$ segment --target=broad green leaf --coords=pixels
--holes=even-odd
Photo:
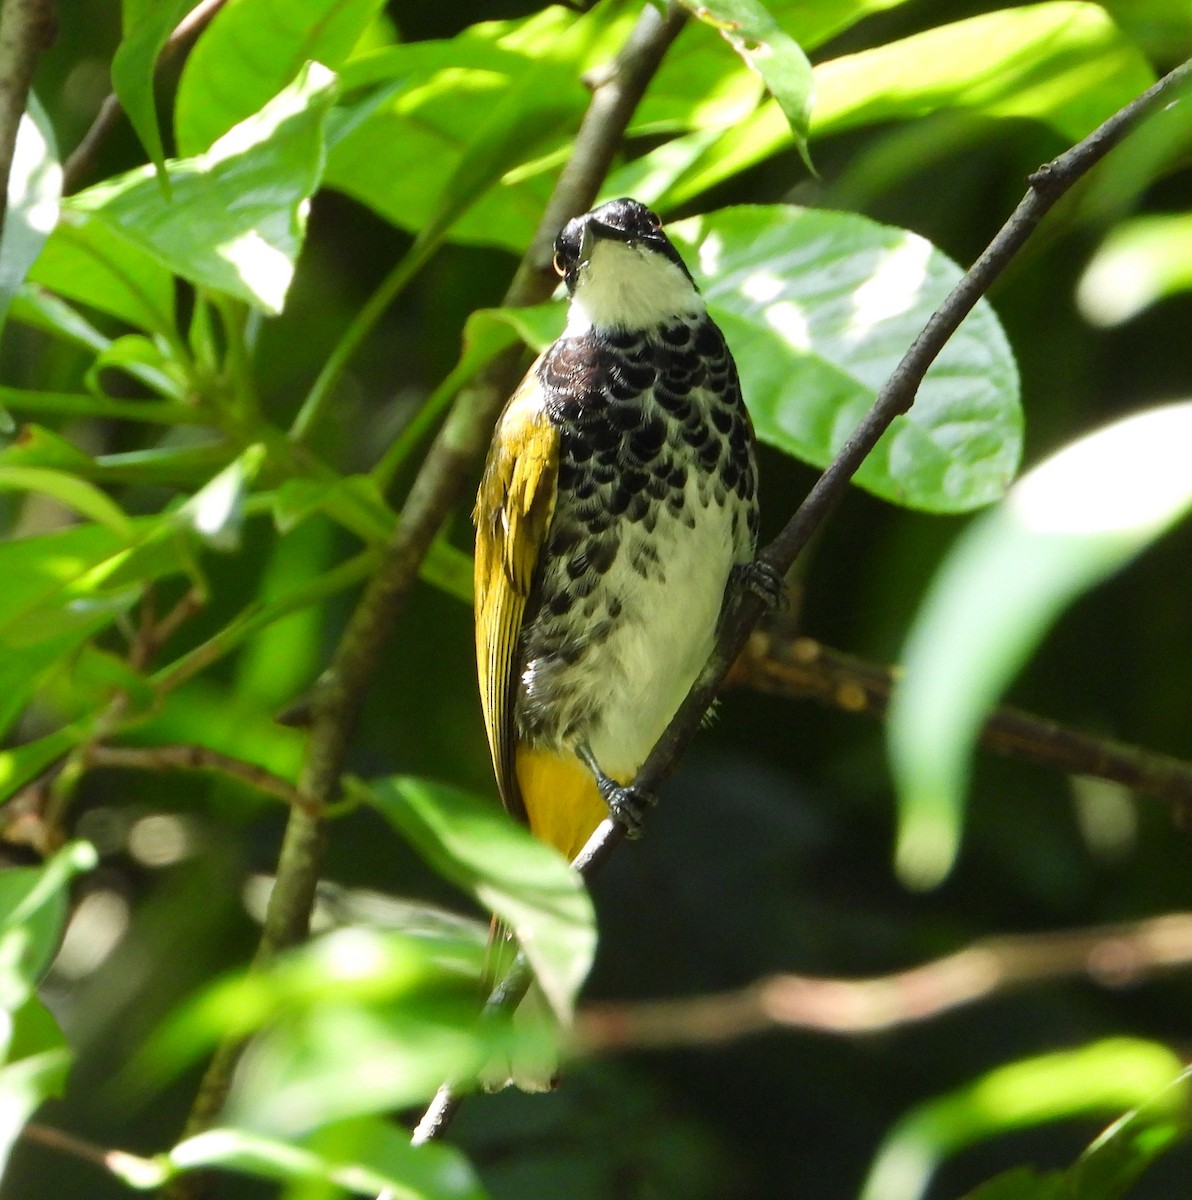
[[[29,273],[31,280],[61,295],[117,317],[138,328],[165,335],[173,330],[174,284],[170,271],[152,254],[98,216],[73,206],[78,197],[66,201],[58,224]],[[78,328],[77,321],[69,325],[74,340],[81,342],[88,334]],[[58,310],[56,323],[61,327],[63,314]]]
[[[516,1038],[507,1019],[480,1019],[480,976],[484,954],[483,935],[463,937],[421,928],[416,935],[347,926],[276,958],[268,965],[217,984],[169,1020],[130,1068],[127,1083],[142,1088],[174,1073],[223,1040],[257,1035],[239,1068],[226,1119],[259,1131],[299,1134],[337,1120],[399,1108],[426,1100],[446,1078],[474,1077],[495,1054],[507,1054]]]
[[[233,128],[202,155],[167,163],[172,198],[166,201],[148,166],[100,184],[70,199],[71,209],[88,213],[192,283],[218,290],[274,314],[281,311],[305,234],[308,200],[320,183],[323,164],[323,125],[335,95],[336,78],[319,64],[308,64],[291,83],[262,109]]]
[[[807,153],[807,134],[811,108],[813,83],[811,66],[799,44],[783,30],[760,0],[682,0],[698,19],[712,25],[760,77],[789,123],[794,142],[805,158]]]
[[[1125,322],[1159,300],[1192,289],[1192,213],[1146,215],[1124,222],[1113,229],[1092,258],[1079,283],[1077,297],[1082,313],[1097,326],[1112,326]]]
[[[23,424],[17,438],[0,451],[0,466],[18,466],[42,468],[74,472],[86,471],[92,460],[69,441],[52,431],[34,424]],[[19,389],[0,389],[0,400],[12,395],[21,396]],[[89,400],[85,395],[75,399]]]
[[[561,1021],[569,1021],[581,986],[591,966],[596,940],[593,909],[581,879],[556,852],[542,843],[496,807],[448,786],[405,775],[351,785],[355,794],[375,807],[439,872],[465,890],[508,925],[517,938],[548,1001]]]
[[[1066,142],[1077,141],[1154,81],[1154,74],[1141,51],[1123,35],[1101,6],[1076,0],[1055,0],[1049,3],[1010,8],[947,25],[872,49],[818,64],[814,72],[814,102],[810,131],[813,139],[867,124],[917,119],[939,110],[958,109],[988,118],[1026,118],[1048,123]],[[665,206],[677,205],[791,145],[789,125],[780,108],[771,101],[704,151],[663,193],[650,199]]]
[[[25,1005],[56,953],[68,911],[66,889],[76,875],[94,868],[98,860],[94,847],[85,842],[73,842],[57,852],[44,866],[36,868],[12,868],[0,873],[0,1008],[11,1014]],[[2,1045],[7,1050],[11,1028],[5,1028]]]
[[[36,98],[30,94],[28,111],[21,116],[8,179],[7,202],[0,251],[0,323],[2,327],[12,300],[57,221],[62,183],[62,174],[51,124]]]
[[[382,6],[383,0],[230,0],[216,15],[188,57],[178,87],[174,120],[179,155],[204,153],[222,135],[260,109],[295,77],[305,62],[314,61],[337,71]]]
[[[695,275],[737,361],[746,400],[761,439],[816,466],[826,466],[872,404],[882,385],[962,272],[921,237],[850,214],[779,206],[738,207],[671,225],[669,232]],[[1002,496],[1019,461],[1022,423],[1015,362],[992,309],[983,301],[971,313],[927,374],[911,412],[897,419],[856,476],[857,484],[894,503],[935,512],[965,511]]]
[[[901,1119],[884,1139],[861,1194],[861,1200],[920,1200],[940,1163],[963,1148],[1004,1133],[1050,1121],[1117,1113],[1150,1100],[1180,1076],[1183,1064],[1173,1052],[1157,1043],[1115,1037],[1077,1049],[1042,1055],[997,1068],[971,1084],[923,1104]],[[1186,1088],[1164,1092],[1164,1121],[1187,1108]],[[1063,1193],[1088,1200],[1082,1192]]]
[[[357,199],[397,226],[419,234],[433,222],[441,228],[451,213],[462,214],[450,229],[453,240],[503,246],[522,252],[532,235],[590,96],[579,79],[585,68],[614,54],[609,5],[601,5],[584,16],[553,6],[525,20],[476,24],[452,40],[403,44],[365,56],[344,71],[344,92],[386,85],[393,92],[379,109],[373,96],[365,96],[371,114],[361,123],[348,110],[333,121],[325,182]],[[351,126],[342,139],[334,133],[338,122]]]
[[[933,582],[906,641],[903,655],[904,675],[893,696],[889,725],[889,751],[899,794],[901,820],[897,857],[899,872],[911,885],[931,886],[949,871],[957,850],[971,753],[984,716],[1070,601],[1125,565],[1192,506],[1192,473],[1188,468],[1187,446],[1192,445],[1192,400],[1140,412],[1072,443],[1024,477],[1000,506],[976,521],[955,544]]]
[[[122,0],[122,39],[112,60],[111,73],[113,88],[147,154],[160,172],[164,171],[164,151],[157,117],[154,88],[155,67],[159,55],[175,26],[192,5],[195,0]]]
[[[351,1154],[341,1156],[320,1147],[329,1139],[325,1131],[317,1148],[299,1146],[238,1128],[215,1128],[184,1140],[167,1153],[155,1177],[147,1160],[138,1160],[138,1169],[124,1173],[125,1181],[136,1188],[158,1188],[179,1171],[212,1167],[280,1182],[321,1181],[356,1194],[377,1195],[380,1191],[393,1200],[483,1200],[484,1193],[469,1164],[459,1151],[441,1144],[412,1147],[406,1134],[392,1123],[377,1119],[352,1123],[344,1141]]]
[[[816,71],[816,103],[811,126],[817,137],[877,121],[916,119],[941,108],[958,107],[996,118],[1027,118],[1046,122],[1066,141],[1075,142],[1154,81],[1155,76],[1145,57],[1121,32],[1100,5],[1077,0],[1056,0],[977,16],[868,51],[827,62]]]
[[[130,519],[109,497],[87,481],[65,472],[36,467],[12,465],[0,465],[0,490],[34,491],[52,498],[128,540],[133,536],[133,526]]]

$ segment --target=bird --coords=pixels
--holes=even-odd
[[[553,264],[567,291],[565,330],[533,363],[496,422],[474,509],[476,652],[483,718],[503,807],[570,860],[610,814],[636,836],[652,798],[632,786],[634,777],[709,658],[734,585],[757,567],[758,504],[754,434],[732,355],[684,261],[653,210],[625,196],[568,221],[556,238]]]

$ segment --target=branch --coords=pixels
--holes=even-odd
[[[358,711],[385,642],[429,548],[444,519],[462,496],[476,460],[486,448],[497,413],[516,381],[520,356],[511,352],[494,361],[471,386],[461,392],[412,485],[394,533],[347,626],[328,667],[310,696],[310,737],[298,790],[315,800],[316,810],[291,809],[257,957],[260,962],[306,936],[323,857],[324,823],[317,810],[335,795]],[[536,234],[504,298],[505,306],[522,306],[548,299],[556,283],[550,264],[551,247],[558,229],[573,216],[591,207],[632,115],[665,52],[685,22],[684,13],[673,5],[664,16],[647,5],[605,78],[596,85],[568,163],[560,176]],[[203,1081],[188,1126],[189,1133],[205,1127],[222,1105],[239,1049],[229,1043],[216,1054]]]
[[[7,210],[8,185],[20,120],[25,111],[35,65],[39,54],[50,45],[56,32],[53,0],[3,0],[0,10],[0,235],[3,231]]]
[[[1123,784],[1133,790],[1181,805],[1192,803],[1192,763],[1115,740],[1098,737],[1016,708],[1000,706],[989,714],[979,737],[980,744],[994,752],[1076,775],[1100,777]],[[897,671],[832,649],[809,638],[775,639],[763,632],[754,632],[733,669],[728,683],[793,698],[811,697],[827,707],[883,719],[886,712]]]
[[[110,135],[123,113],[122,104],[113,91],[105,97],[93,122],[63,166],[63,194],[69,194],[76,190],[94,167],[103,143]],[[190,41],[196,38],[223,5],[226,0],[202,0],[180,21],[165,43],[155,65],[155,70],[173,57]]]
[[[986,938],[957,952],[891,975],[852,980],[781,974],[762,979],[739,990],[676,1000],[588,1006],[578,1015],[574,1048],[578,1053],[591,1054],[633,1049],[717,1044],[776,1028],[798,1028],[843,1035],[870,1034],[928,1020],[960,1007],[1033,984],[1083,976],[1104,987],[1123,987],[1150,973],[1192,964],[1192,913],[1177,913],[1147,920],[1068,931]]]
[[[879,393],[873,406],[775,540],[758,557],[785,576],[811,538],[843,498],[852,476],[895,418],[909,409],[926,372],[962,321],[1022,247],[1053,205],[1144,117],[1165,101],[1192,76],[1192,60],[1177,68],[1115,114],[1081,142],[1030,175],[1029,190],[1007,222],[937,310]],[[711,659],[633,781],[635,787],[648,794],[656,793],[692,740],[764,610],[763,601],[751,592],[742,592],[725,621]],[[599,868],[624,837],[624,827],[609,818],[602,822],[572,864],[587,879]],[[417,1127],[424,1142],[442,1136],[462,1096],[445,1084]],[[526,987],[512,987],[503,993],[502,1004],[512,1009],[522,999]]]
[[[200,771],[213,771],[235,779],[260,792],[272,796],[293,807],[313,814],[318,811],[317,802],[284,778],[256,764],[220,753],[201,745],[189,744],[173,744],[142,747],[115,747],[94,743],[87,748],[83,758],[84,766],[154,770],[178,769]]]

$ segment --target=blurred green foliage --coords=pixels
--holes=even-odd
[[[473,677],[466,502],[437,539],[373,678],[349,757],[354,783],[331,823],[313,942],[248,973],[287,813],[252,771],[178,770],[153,748],[185,743],[296,780],[306,734],[275,719],[313,687],[396,519],[430,436],[460,388],[505,348],[556,336],[560,305],[506,313],[495,308],[569,153],[590,97],[584,82],[619,50],[641,12],[642,0],[602,0],[579,9],[513,1],[228,0],[188,51],[153,65],[187,4],[70,0],[21,129],[0,256],[0,400],[15,422],[0,453],[0,780],[7,860],[0,887],[4,1197],[115,1197],[216,1165],[219,1195],[454,1197],[987,1198],[1182,1200],[1187,1193],[1186,1009],[1187,970],[1158,979],[1127,963],[1110,986],[1060,978],[868,1038],[786,1031],[694,1049],[572,1061],[556,1094],[476,1096],[461,1110],[447,1146],[412,1150],[383,1113],[421,1107],[438,1082],[560,1033],[478,1016],[487,913],[520,929],[556,1015],[567,1012],[592,958],[593,915],[573,876],[498,814]],[[675,998],[742,986],[773,971],[868,977],[936,957],[989,933],[1080,927],[1188,909],[1189,847],[1176,805],[968,753],[973,727],[1000,689],[1054,719],[1188,759],[1192,656],[1186,429],[1188,354],[1192,120],[1183,97],[1149,119],[1061,204],[954,340],[799,569],[801,632],[883,661],[898,657],[937,566],[948,563],[910,654],[913,678],[950,677],[903,725],[922,771],[901,798],[929,827],[946,792],[948,823],[913,894],[896,878],[894,785],[875,723],[739,689],[727,696],[639,843],[622,847],[593,887],[599,943],[583,999]],[[736,352],[763,445],[763,534],[776,532],[956,278],[1022,197],[1023,179],[1192,53],[1192,11],[1166,0],[997,4],[975,0],[725,0],[683,29],[636,112],[602,195],[634,194],[660,207]],[[1022,532],[1022,492],[966,527],[957,515],[1000,498],[1023,455],[1092,526],[1071,556]],[[203,1059],[224,1037],[253,1035],[220,1129],[182,1139]],[[113,87],[128,112],[61,198],[62,168]],[[121,1153],[99,1164],[17,1131],[44,1100],[36,1121]],[[1094,442],[1103,454],[1077,488],[1059,465]],[[1114,442],[1112,422],[1142,410],[1140,441]],[[1167,501],[1127,529],[1142,491]],[[141,769],[103,749],[144,750]]]

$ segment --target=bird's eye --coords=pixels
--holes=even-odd
[[[553,268],[560,277],[565,277],[566,271],[562,255],[557,251],[553,257]]]
[[[647,222],[652,231],[656,231],[661,229],[662,223],[657,214],[648,209],[645,214]]]

